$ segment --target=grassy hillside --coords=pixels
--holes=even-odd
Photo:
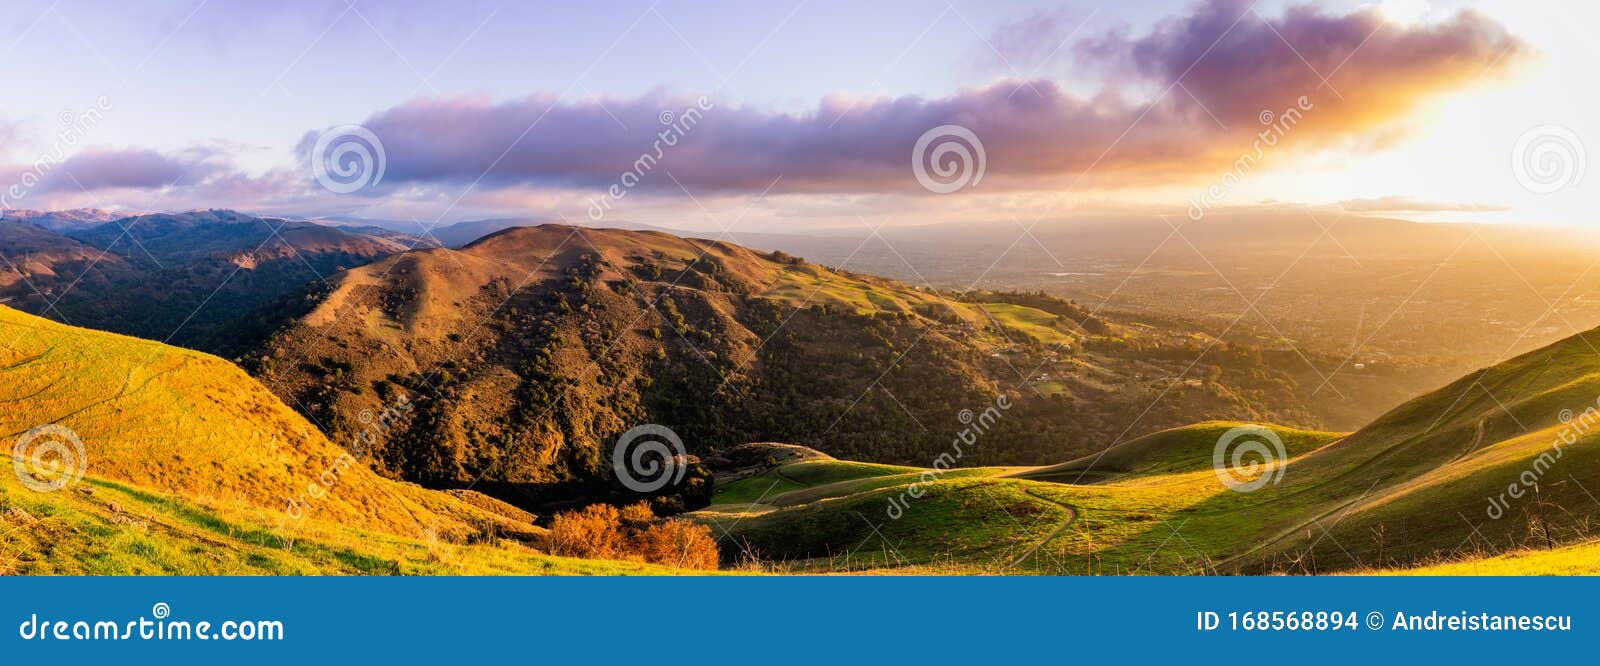
[[[1014,475],[1021,478],[1069,483],[1090,483],[1108,479],[1122,479],[1138,476],[1150,476],[1212,468],[1216,442],[1239,423],[1229,422],[1206,422],[1158,432],[1111,447],[1102,452],[1060,464],[1029,469]],[[1285,445],[1285,452],[1293,458],[1339,440],[1343,434],[1301,430],[1279,426],[1272,429]]]
[[[0,573],[661,573],[665,569],[620,563],[585,562],[546,557],[519,542],[541,533],[523,513],[470,493],[444,493],[383,479],[334,444],[239,369],[215,357],[127,337],[68,327],[0,306],[0,439],[11,445],[48,424],[69,429],[82,445],[81,457],[65,435],[43,435],[24,451],[24,462],[51,440],[63,445],[77,464],[57,465],[53,471],[81,470],[82,480],[51,492],[25,486],[18,474],[0,474]],[[46,474],[27,478],[53,479],[52,468],[29,466]]]
[[[1484,576],[1513,576],[1536,575],[1567,576],[1583,575],[1588,576],[1600,575],[1600,542],[1591,541],[1550,549],[1523,549],[1496,555],[1468,558],[1457,561],[1399,569],[1362,570],[1355,572],[1364,575]]]
[[[1219,422],[1165,431],[1110,449],[1102,456],[1026,470],[886,473],[818,487],[773,483],[751,499],[758,476],[717,497],[721,503],[697,515],[717,529],[725,543],[779,567],[800,570],[932,570],[1057,573],[1321,573],[1430,566],[1441,572],[1471,572],[1486,557],[1483,571],[1539,573],[1584,570],[1600,515],[1600,407],[1593,396],[1600,395],[1600,333],[1591,332],[1495,365],[1402,406],[1369,426],[1346,436],[1272,427],[1286,456],[1236,479],[1277,478],[1249,492],[1232,491],[1211,466],[1210,456],[1225,432],[1247,424]],[[774,469],[767,477],[782,481],[788,468],[819,463],[795,463]]]

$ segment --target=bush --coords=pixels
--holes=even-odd
[[[547,547],[555,555],[596,559],[619,559],[647,562],[680,568],[717,569],[720,555],[709,527],[682,520],[659,521],[646,501],[620,508],[603,504],[590,505],[580,510],[557,514],[552,520]]]
[[[634,548],[646,561],[683,568],[700,569],[717,569],[720,555],[709,527],[685,520],[673,519],[652,525],[637,536],[633,541]]]
[[[603,504],[594,504],[580,510],[557,514],[552,520],[550,528],[549,549],[555,555],[597,559],[621,559],[625,549],[625,539],[620,529],[619,512],[615,507]]]

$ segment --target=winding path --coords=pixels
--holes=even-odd
[[[1056,505],[1068,513],[1068,519],[1054,530],[1044,539],[1032,547],[1001,570],[1002,573],[1016,567],[1075,523],[1079,515],[1078,510],[1070,505],[1052,498],[1039,494],[1033,489],[1024,489],[1025,493],[1033,497]]]

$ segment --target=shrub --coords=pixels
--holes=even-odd
[[[659,521],[647,502],[642,501],[620,509],[606,504],[590,505],[580,510],[561,513],[552,518],[548,543],[550,552],[556,555],[596,559],[622,559],[648,562],[673,567],[699,569],[717,569],[720,555],[709,527],[682,520]]]
[[[554,555],[599,559],[619,559],[624,555],[625,539],[620,528],[619,513],[615,507],[603,504],[594,504],[579,510],[557,514],[552,520],[549,539],[550,550]]]
[[[720,555],[709,527],[684,520],[674,519],[651,525],[632,540],[633,547],[646,561],[683,568],[714,570],[718,568]]]

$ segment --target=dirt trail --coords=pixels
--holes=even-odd
[[[811,487],[811,485],[789,476],[783,472],[783,465],[773,468],[773,472],[782,479],[800,486],[802,489]]]
[[[1054,530],[1044,539],[1017,558],[1001,570],[1002,573],[1016,567],[1041,548],[1057,537],[1077,521],[1079,514],[1078,510],[1070,505],[1052,498],[1040,494],[1031,489],[1024,489],[1025,493],[1033,497],[1056,505],[1068,513],[1068,519]]]

